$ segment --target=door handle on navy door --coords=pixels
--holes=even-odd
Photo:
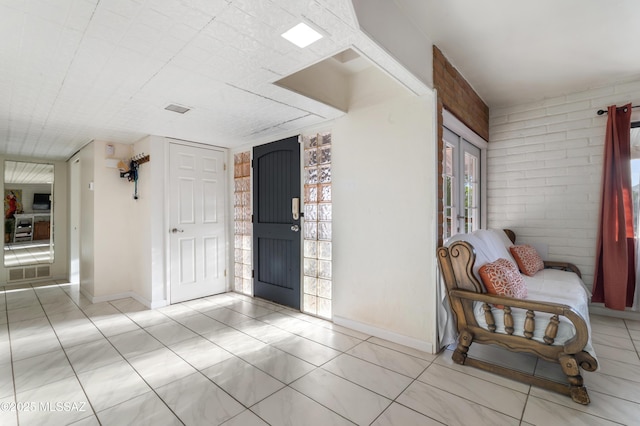
[[[295,221],[299,220],[300,216],[300,210],[299,212],[300,206],[300,199],[298,198],[292,198],[292,204],[291,202],[292,208],[292,217],[294,221]]]
[[[296,224],[291,226],[291,230],[294,232],[299,232],[300,228],[299,225]]]

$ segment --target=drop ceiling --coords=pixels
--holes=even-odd
[[[422,84],[402,68],[393,58],[360,32],[349,0],[283,1],[259,0],[49,0],[0,1],[0,155],[57,159],[65,159],[91,140],[131,143],[150,134],[231,147],[257,139],[280,135],[341,116],[344,112],[271,83],[351,47],[408,87]],[[301,50],[280,35],[300,22],[305,22],[322,32],[324,38]],[[188,112],[180,114],[164,109],[171,104],[189,108]]]
[[[276,137],[339,117],[346,112],[273,83],[350,49],[413,92],[424,93],[425,84],[400,65],[398,61],[359,29],[351,0],[0,0],[0,156],[65,159],[91,140],[131,143],[151,134],[229,147]],[[640,69],[640,55],[635,55],[630,43],[640,38],[638,7],[636,0],[619,0],[615,2],[574,0],[529,2],[457,0],[393,0],[419,30],[437,45],[492,108],[580,90],[638,76]],[[323,33],[324,38],[301,50],[280,35],[302,21]],[[182,115],[165,109],[171,103],[191,110]]]

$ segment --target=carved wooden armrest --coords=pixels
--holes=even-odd
[[[573,272],[581,278],[581,273],[578,267],[571,263],[566,262],[548,261],[544,261],[544,265],[545,269],[558,269]]]
[[[454,289],[449,291],[449,296],[484,303],[483,307],[489,331],[495,332],[496,328],[491,305],[503,305],[505,330],[506,334],[513,334],[513,319],[510,308],[518,308],[526,310],[526,316],[523,333],[525,339],[532,339],[535,326],[535,312],[543,312],[552,314],[545,331],[544,342],[549,345],[553,344],[559,324],[559,316],[563,316],[573,323],[576,331],[574,336],[563,344],[565,354],[577,354],[583,350],[589,339],[587,325],[584,319],[570,306],[549,302],[520,299],[483,293],[478,293],[462,290]]]

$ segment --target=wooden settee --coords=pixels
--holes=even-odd
[[[505,230],[508,240],[501,231],[482,230],[465,236],[459,236],[438,250],[438,260],[445,285],[451,311],[455,320],[458,336],[457,346],[452,356],[454,362],[475,367],[532,385],[568,395],[577,403],[586,404],[590,402],[580,371],[580,367],[588,371],[596,370],[598,365],[590,340],[590,328],[587,306],[589,297],[577,267],[568,263],[545,261],[545,270],[537,272],[534,277],[524,277],[530,291],[526,300],[488,294],[477,272],[480,264],[496,260],[496,239],[498,234],[504,245],[505,252],[509,253],[508,246],[515,241],[515,233]],[[468,356],[469,347],[473,342],[498,345],[511,351],[533,354],[545,360],[559,363],[568,383],[561,383],[531,374],[497,365]],[[480,261],[476,262],[477,254],[472,242],[479,246],[488,244],[489,248],[483,247]],[[565,336],[561,339],[558,335],[560,329]],[[500,310],[495,306],[504,306]]]

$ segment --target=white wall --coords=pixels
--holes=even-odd
[[[581,270],[585,284],[592,287],[599,211],[606,115],[597,116],[596,111],[613,104],[640,103],[640,80],[603,87],[531,103],[490,110],[490,141],[488,150],[488,225],[492,228],[509,228],[515,230],[519,243],[548,244],[548,259],[574,262]],[[635,112],[633,118],[640,121],[640,112]]]
[[[108,166],[105,162],[105,148],[107,142],[101,141],[94,141],[94,187],[93,194],[94,210],[93,214],[94,222],[94,291],[92,296],[98,298],[114,294],[124,293],[131,290],[132,279],[137,266],[133,261],[136,255],[135,248],[130,245],[136,237],[134,217],[132,211],[134,204],[133,195],[134,185],[126,179],[121,178],[118,169]],[[115,158],[129,158],[131,154],[131,145],[108,142],[116,149]]]
[[[94,301],[108,300],[130,296],[151,307],[164,306],[166,302],[164,227],[165,147],[168,143],[166,138],[150,136],[132,145],[101,141],[94,141],[80,151],[81,181],[81,263],[81,288],[84,294]],[[114,165],[114,159],[127,159],[142,152],[151,156],[152,160],[139,166],[138,199],[134,199],[134,183],[120,177],[120,172]],[[109,159],[105,153],[105,147],[108,143],[115,147],[115,154]]]
[[[420,97],[410,96],[398,97],[378,105],[350,111],[348,115],[335,121],[332,128],[333,218],[333,307],[334,321],[429,351],[433,350],[435,339],[435,284],[436,280],[435,231],[437,190],[434,122],[435,112],[433,95]]]
[[[168,303],[166,290],[167,272],[166,240],[168,235],[168,227],[166,222],[167,208],[165,200],[166,173],[165,154],[168,148],[169,140],[158,136],[149,136],[135,143],[132,150],[135,155],[143,153],[150,156],[150,161],[141,165],[139,169],[139,197],[135,204],[132,212],[136,226],[134,230],[136,253],[132,253],[134,257],[133,261],[136,266],[136,278],[132,284],[132,291],[141,296],[151,307],[162,306]]]

